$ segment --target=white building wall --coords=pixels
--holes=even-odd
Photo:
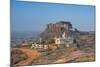
[[[56,38],[58,39],[55,39],[55,44],[64,44],[64,42],[65,44],[64,39],[60,38]]]

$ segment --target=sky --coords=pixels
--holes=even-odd
[[[86,5],[82,5],[68,4],[63,4],[51,3],[35,2],[23,2],[12,0],[11,1],[11,14],[10,12],[11,16],[11,31],[42,31],[46,28],[46,24],[51,23],[55,23],[59,21],[70,21],[73,26],[73,28],[77,28],[78,30],[85,31],[94,31],[95,25],[95,6]]]

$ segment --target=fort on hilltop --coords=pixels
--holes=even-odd
[[[61,33],[61,36],[64,31],[67,35],[71,30],[72,32],[73,27],[71,23],[72,22],[66,21],[58,21],[60,22],[52,23],[47,24],[45,29],[41,34],[40,36],[42,36],[40,37],[46,39],[51,38],[57,36],[55,35],[60,35]]]

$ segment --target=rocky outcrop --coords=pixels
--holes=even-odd
[[[62,32],[66,32],[66,33],[70,31],[72,28],[72,24],[68,21],[60,21],[58,22],[57,22],[53,24],[54,23],[47,24],[46,29],[42,32],[40,36],[45,39],[47,39],[51,37],[51,38],[58,34],[61,34]]]
[[[30,62],[29,58],[37,58],[37,57],[41,56],[41,53],[36,50],[32,50],[27,48],[12,48],[11,51],[11,66],[22,65],[27,65],[31,64],[32,60],[32,59],[31,60]]]

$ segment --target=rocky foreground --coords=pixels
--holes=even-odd
[[[67,49],[66,48],[53,50],[49,50],[44,52],[40,52],[32,49],[26,48],[12,48],[11,51],[13,55],[11,55],[12,57],[11,56],[12,63],[11,61],[12,64],[11,65],[12,67],[16,66],[20,66],[33,65],[49,64],[52,64],[65,63],[80,62],[94,61],[95,59],[95,57],[94,52],[89,51],[91,52],[85,52],[85,51],[73,48]]]

